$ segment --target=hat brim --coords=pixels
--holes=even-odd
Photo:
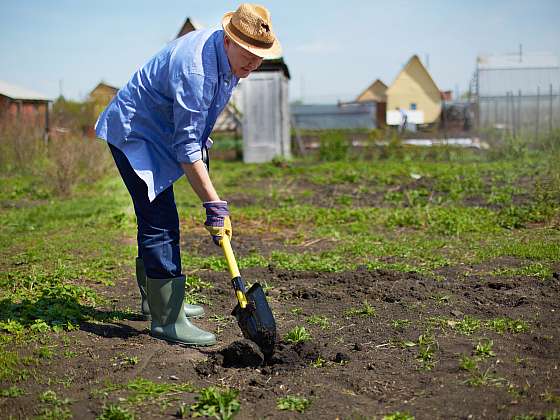
[[[262,48],[252,45],[241,39],[233,33],[231,31],[229,28],[229,24],[234,13],[235,12],[228,12],[223,16],[222,21],[222,27],[227,36],[238,45],[250,52],[261,58],[266,59],[271,59],[280,58],[282,55],[282,48],[276,36],[273,43],[270,47],[266,48]]]

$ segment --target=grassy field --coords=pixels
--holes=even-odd
[[[234,245],[242,271],[261,274],[271,270],[296,276],[301,272],[313,272],[332,280],[361,271],[391,273],[399,279],[411,278],[442,285],[448,280],[503,285],[519,282],[535,287],[557,285],[560,268],[560,168],[557,154],[530,152],[497,157],[484,152],[443,150],[425,153],[406,150],[386,159],[320,162],[302,160],[256,165],[213,161],[211,176],[220,195],[229,202],[234,230]],[[226,381],[148,375],[140,342],[127,343],[126,336],[151,340],[136,317],[137,301],[133,271],[135,252],[135,218],[129,197],[113,167],[100,181],[79,183],[67,197],[55,194],[41,175],[2,174],[0,188],[0,410],[2,418],[85,418],[118,419],[203,415],[225,418],[238,412],[249,419],[257,399],[252,400]],[[504,357],[531,359],[531,350],[496,355],[493,341],[477,335],[468,344],[474,352],[455,357],[463,372],[473,373],[451,385],[464,388],[509,386],[518,405],[503,412],[505,417],[560,419],[560,381],[558,377],[558,353],[546,370],[534,374],[528,389],[523,383],[499,379],[492,373]],[[187,301],[213,307],[205,326],[214,330],[227,343],[224,331],[233,327],[228,312],[218,310],[215,279],[222,277],[227,292],[226,263],[203,229],[203,210],[184,179],[174,185],[181,223],[184,270],[188,275]],[[424,324],[416,326],[424,334],[391,346],[400,352],[413,348],[416,368],[427,378],[437,374],[438,335],[482,329],[504,334],[532,334],[550,341],[553,349],[558,349],[558,305],[555,313],[527,312],[522,316],[472,317],[464,310],[452,320],[439,317],[430,321],[442,328],[426,334]],[[312,397],[274,394],[277,403],[265,417],[296,411],[311,416],[324,415]],[[401,402],[368,414],[389,419],[431,418],[430,413]],[[366,318],[375,313],[375,296],[343,313],[348,317]],[[325,329],[336,314],[316,313],[308,313],[307,329]],[[443,290],[428,297],[429,305],[453,309],[454,297]],[[386,315],[394,331],[404,330],[417,321]],[[288,326],[296,326],[299,305],[291,305],[281,316]],[[277,308],[283,300],[279,282],[270,281],[270,296]],[[457,408],[457,418],[467,416],[472,408]],[[166,346],[157,351],[178,353],[177,346]],[[489,413],[497,413],[499,403],[489,405]],[[538,333],[543,323],[549,323],[546,333]]]

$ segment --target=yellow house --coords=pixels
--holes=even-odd
[[[381,80],[377,79],[366,89],[356,98],[356,102],[380,102],[385,103],[387,100],[386,92],[388,88]]]
[[[436,122],[440,117],[442,106],[440,91],[427,70],[421,62],[417,55],[414,55],[408,62],[387,90],[387,124],[398,124],[397,118],[400,122],[399,109],[404,110],[407,114],[409,123],[422,124],[428,124]]]
[[[118,88],[107,84],[101,81],[89,94],[89,101],[93,103],[93,111],[96,116],[100,114],[110,102],[116,94],[118,92]]]

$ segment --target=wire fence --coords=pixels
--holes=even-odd
[[[542,135],[546,135],[560,128],[560,87],[555,89],[551,84],[545,89],[537,88],[536,94],[525,94],[520,89],[516,92],[510,91],[504,96],[487,96],[478,98],[478,127],[484,130],[489,128],[503,130],[513,135],[528,134],[537,139]]]

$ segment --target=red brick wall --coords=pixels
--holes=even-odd
[[[21,125],[27,128],[34,128],[44,130],[46,127],[46,122],[47,102],[39,101],[15,101],[0,94],[0,125],[7,126],[17,126]]]

